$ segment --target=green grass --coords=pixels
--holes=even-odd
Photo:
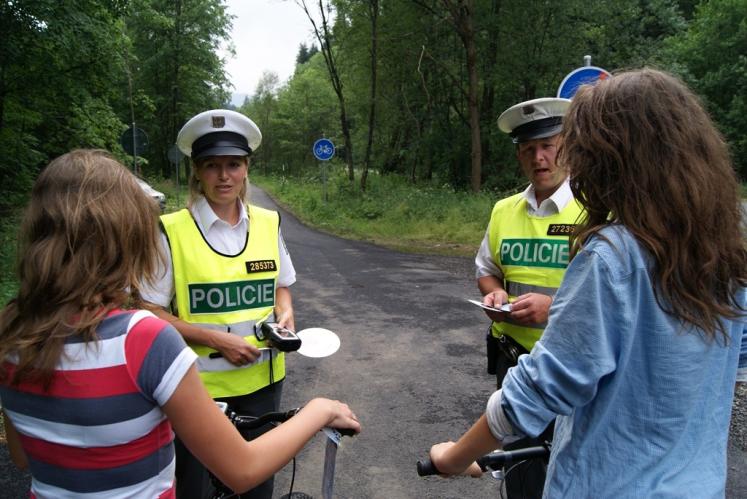
[[[185,207],[188,196],[188,187],[184,182],[180,183],[178,191],[174,179],[148,179],[148,183],[155,189],[165,194],[166,198],[166,205],[165,212],[172,212]]]
[[[327,182],[327,201],[324,200],[322,183],[319,178],[303,179],[259,175],[253,171],[251,181],[266,190],[278,201],[306,223],[322,230],[344,237],[368,241],[402,251],[468,256],[474,255],[484,235],[493,205],[502,195],[483,193],[455,192],[452,188],[441,186],[411,186],[402,177],[370,175],[366,192],[362,193],[357,186],[351,187],[344,175],[334,177]]]

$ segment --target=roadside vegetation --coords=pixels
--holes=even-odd
[[[338,163],[335,170],[328,175],[325,200],[325,188],[320,175],[295,176],[291,177],[273,174],[265,174],[253,169],[250,174],[250,181],[270,194],[274,200],[306,224],[325,232],[348,238],[366,241],[401,251],[460,256],[473,256],[481,241],[495,200],[517,191],[472,193],[464,191],[456,191],[447,184],[413,185],[401,176],[392,174],[383,176],[369,172],[369,188],[363,193],[349,183],[342,164]],[[188,194],[185,183],[182,179],[178,199],[174,180],[152,181],[153,186],[167,196],[167,213],[186,205]]]
[[[367,241],[401,251],[464,256],[473,256],[482,239],[493,204],[508,193],[483,192],[478,194],[455,190],[447,185],[420,185],[417,189],[400,176],[369,174],[369,185],[364,193],[349,185],[344,170],[340,169],[327,180],[325,201],[324,186],[319,175],[305,178],[260,175],[256,172],[251,173],[251,180],[304,222],[321,230],[344,237]]]
[[[0,304],[4,305],[17,293],[17,280],[15,272],[17,239],[17,230],[20,219],[20,209],[4,213],[0,218]]]

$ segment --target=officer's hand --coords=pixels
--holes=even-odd
[[[547,322],[550,306],[552,302],[552,297],[547,295],[536,293],[530,293],[519,296],[512,304],[512,311],[510,314],[511,319],[522,325],[539,324],[543,324]]]
[[[492,307],[497,308],[508,302],[508,295],[506,291],[501,289],[486,294],[483,298],[483,304]],[[507,318],[508,314],[503,312],[497,312],[485,310],[486,315],[492,320],[496,322],[502,322]]]
[[[237,366],[247,365],[257,359],[260,355],[260,350],[256,347],[246,342],[243,337],[230,333],[221,335],[216,342],[216,348],[223,356],[228,361]]]
[[[294,314],[292,308],[287,308],[278,314],[276,311],[276,317],[278,325],[285,328],[295,332]]]

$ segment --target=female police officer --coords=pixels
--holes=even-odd
[[[171,321],[199,357],[197,362],[201,378],[213,399],[225,401],[237,412],[255,415],[278,409],[285,370],[283,354],[269,348],[254,335],[257,324],[268,319],[273,313],[280,326],[294,330],[294,318],[289,287],[295,280],[295,271],[280,233],[278,213],[247,204],[249,155],[261,144],[261,132],[251,120],[238,112],[217,109],[200,113],[189,120],[178,133],[177,146],[193,160],[188,209],[161,216],[164,233],[163,242],[167,259],[164,272],[154,289],[144,291],[144,299],[158,306],[157,315]],[[177,496],[181,498],[203,498],[210,484],[205,469],[186,449],[177,445]],[[272,478],[241,497],[272,497]],[[270,428],[265,428],[257,432],[248,432],[244,436],[249,440]]]

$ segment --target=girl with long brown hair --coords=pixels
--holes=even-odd
[[[18,295],[0,312],[0,395],[11,459],[21,468],[29,468],[32,474],[31,497],[147,497],[175,497],[173,429],[185,444],[222,481],[239,492],[250,489],[284,466],[321,427],[329,425],[360,430],[360,425],[347,405],[327,399],[314,399],[290,421],[251,442],[246,442],[209,397],[194,366],[196,357],[173,326],[138,307],[141,287],[153,279],[159,262],[158,208],[137,184],[134,175],[103,151],[75,150],[52,161],[37,178],[21,229]]]
[[[572,239],[574,255],[551,309],[547,330],[528,356],[523,356],[488,403],[486,414],[457,442],[440,443],[431,449],[432,462],[443,474],[480,473],[473,459],[498,447],[510,435],[537,435],[555,418],[556,429],[544,491],[545,497],[647,497],[660,496],[723,497],[726,477],[726,446],[735,380],[747,381],[747,336],[745,329],[747,254],[740,228],[740,198],[727,147],[695,95],[679,79],[658,70],[645,69],[621,73],[577,93],[564,120],[559,161],[570,169],[571,187],[587,213]]]

